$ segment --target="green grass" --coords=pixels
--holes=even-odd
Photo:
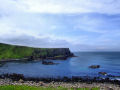
[[[17,46],[4,44],[0,44],[0,59],[12,59],[10,58],[15,59],[16,59],[20,58],[18,59],[22,58],[32,55],[34,49],[32,48],[25,47],[21,46]]]
[[[57,87],[58,88],[49,87],[38,87],[32,86],[18,85],[6,85],[4,86],[0,86],[0,90],[101,90],[98,88],[91,88],[93,89],[85,88],[79,88],[77,89],[71,88],[67,89],[69,88]]]

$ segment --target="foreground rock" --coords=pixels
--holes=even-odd
[[[18,74],[15,73],[11,74],[4,74],[0,75],[0,78],[4,78],[2,79],[7,78],[12,79],[14,81],[19,81],[21,78],[21,80],[25,79],[24,75],[22,74]]]
[[[4,74],[0,75],[0,78],[3,79],[8,78],[14,81],[18,81],[23,82],[23,80],[26,81],[36,81],[34,82],[38,81],[36,82],[41,81],[48,83],[53,81],[56,82],[79,82],[92,84],[93,83],[97,83],[95,82],[99,83],[97,82],[102,83],[109,83],[113,84],[120,85],[120,81],[115,79],[113,80],[109,79],[112,77],[100,78],[102,77],[96,77],[82,76],[84,77],[76,76],[72,76],[71,78],[67,77],[63,77],[59,78],[61,77],[55,78],[44,78],[30,77],[24,77],[24,75],[22,74],[18,74],[12,73],[14,74]],[[101,74],[106,74],[102,72],[101,72]]]
[[[54,87],[55,88],[61,86],[67,88],[91,88],[89,89],[96,87],[100,88],[100,90],[120,90],[120,89],[119,85],[112,84],[106,83],[94,83],[90,84],[78,82],[53,82],[55,81],[47,83],[46,83],[42,81],[34,82],[36,81],[24,81],[22,80],[18,81],[14,81],[10,79],[6,78],[4,79],[0,79],[0,86],[3,85],[22,85],[35,86],[50,87]]]
[[[100,89],[101,90],[120,90],[120,81],[116,80],[110,80],[109,78],[101,79],[98,77],[96,77],[92,79],[87,76],[85,77],[77,77],[75,76],[71,78],[66,77],[60,78],[34,78],[30,77],[32,78],[27,78],[22,75],[23,74],[18,74],[12,73],[14,74],[6,74],[0,75],[0,85],[22,85],[35,86],[50,87],[57,87],[61,86],[67,88],[88,88],[99,87]]]
[[[89,66],[89,68],[95,69],[100,68],[100,65],[93,65]]]

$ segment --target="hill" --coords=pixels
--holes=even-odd
[[[0,60],[4,60],[17,59],[25,59],[29,60],[40,59],[67,59],[65,58],[73,56],[73,53],[70,52],[69,48],[36,48],[24,46],[11,45],[7,44],[0,43]]]

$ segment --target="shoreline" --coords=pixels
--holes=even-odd
[[[55,82],[55,81],[50,82],[36,81],[38,82],[34,81],[25,81],[21,79],[18,81],[14,81],[10,79],[6,78],[4,79],[0,79],[0,86],[11,85],[20,85],[33,86],[40,87],[38,86],[45,87],[53,87],[54,88],[58,87],[71,88],[76,88],[74,89],[81,88],[90,88],[88,89],[95,88],[100,88],[100,90],[120,90],[120,85],[113,84],[107,83],[96,83],[98,82],[90,84],[89,83],[81,82],[61,82],[63,81],[59,82]]]
[[[68,88],[68,89],[69,90],[69,88],[74,88],[76,90],[78,87],[78,89],[81,88],[90,88],[88,89],[97,88],[101,88],[97,90],[120,90],[120,81],[118,80],[111,80],[108,78],[102,79],[99,77],[89,78],[91,77],[85,76],[83,77],[85,78],[81,77],[74,76],[71,78],[66,77],[60,78],[61,77],[55,78],[38,78],[30,77],[26,77],[22,74],[18,74],[14,73],[12,74],[1,74],[0,77],[0,86],[13,85],[24,85],[22,86],[26,85],[28,86],[45,87],[43,88],[51,87],[55,88],[59,87]]]
[[[90,84],[95,83],[106,83],[120,85],[120,80],[114,80],[116,79],[112,80],[110,78],[106,77],[107,78],[96,77],[82,76],[72,76],[71,78],[69,77],[62,77],[50,78],[49,77],[47,78],[48,77],[44,78],[40,77],[42,78],[36,77],[26,77],[22,74],[18,74],[14,73],[10,74],[6,73],[8,74],[2,74],[0,75],[0,79],[6,79],[7,78],[12,80],[13,81],[17,81],[21,80],[26,81],[30,81],[37,82],[42,81],[47,83],[55,81],[53,82],[68,82],[66,83],[74,82],[78,82]]]

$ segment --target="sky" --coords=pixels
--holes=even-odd
[[[45,48],[69,48],[73,51],[120,51],[120,0],[0,0],[0,41],[1,43],[5,43],[19,45],[36,47]]]

